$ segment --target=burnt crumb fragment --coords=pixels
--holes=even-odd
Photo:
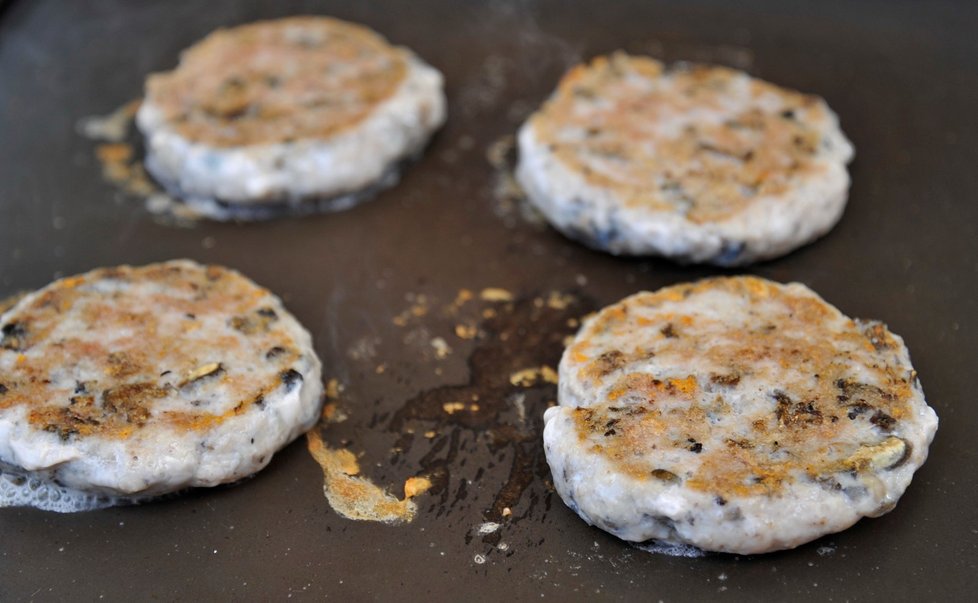
[[[796,115],[794,109],[787,109],[782,111],[780,115],[783,119],[790,120],[794,120]]]
[[[599,376],[603,377],[624,366],[626,360],[624,353],[618,350],[612,350],[599,355],[594,362],[595,369]]]
[[[294,369],[290,368],[280,373],[280,378],[287,392],[292,391],[300,383],[304,380],[303,375]]]
[[[747,439],[737,439],[727,438],[724,443],[729,447],[735,447],[747,450],[754,448],[754,443]]]
[[[822,414],[814,405],[813,401],[805,402],[793,402],[788,395],[781,391],[775,391],[772,395],[777,402],[777,406],[775,410],[776,417],[780,426],[785,427],[792,427],[796,426],[805,427],[812,425],[821,424],[823,420]]]
[[[717,495],[714,500],[715,502],[718,506],[724,506],[727,504],[727,500],[722,496]]]
[[[263,394],[259,394],[253,399],[252,403],[259,408],[265,408],[265,399]],[[236,407],[235,411],[238,411],[240,407]]]
[[[887,392],[876,386],[843,379],[837,379],[834,384],[840,391],[837,397],[837,401],[842,405],[850,407],[861,407],[872,408],[884,401],[891,401],[895,399],[894,394]]]
[[[22,323],[16,322],[5,324],[0,330],[0,335],[2,335],[2,339],[0,339],[0,347],[8,350],[17,351],[23,351],[27,346],[27,329]]]
[[[102,405],[105,412],[116,416],[125,422],[138,425],[144,424],[150,418],[149,405],[152,400],[166,397],[167,389],[151,383],[133,383],[119,386],[105,390],[102,395]]]
[[[693,439],[689,439],[690,445],[687,450],[697,454],[701,453],[703,449],[702,443],[698,442]]]
[[[668,323],[668,324],[661,328],[660,332],[664,337],[669,338],[677,338],[678,336],[672,323]]]
[[[228,321],[228,325],[232,328],[246,335],[250,335],[268,331],[272,323],[278,320],[278,316],[273,309],[266,307],[257,310],[253,315],[237,316],[231,317]]]
[[[607,437],[613,436],[617,434],[616,430],[613,428],[606,430],[603,435]]]
[[[267,351],[265,355],[266,360],[271,360],[280,356],[286,353],[285,347],[278,346],[274,346]]]
[[[111,375],[115,377],[129,377],[136,374],[140,371],[139,363],[133,359],[131,355],[125,352],[110,352],[106,359],[109,366],[108,370]]]
[[[9,391],[6,385],[2,383],[0,383],[0,395],[6,394]]]
[[[868,338],[870,342],[877,351],[883,351],[891,348],[891,339],[884,323],[877,321],[863,321],[863,334]]]
[[[880,410],[877,410],[870,419],[870,422],[884,431],[891,431],[897,422],[894,418]]]
[[[736,374],[721,375],[717,374],[713,374],[710,378],[710,382],[716,385],[727,387],[734,387],[738,385],[740,381],[740,376]]]
[[[94,404],[94,397],[90,395],[81,395],[77,396],[73,396],[69,398],[69,406],[92,407]]]

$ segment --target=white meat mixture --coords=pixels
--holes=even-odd
[[[406,49],[389,45],[382,37],[365,27],[325,17],[295,17],[218,30],[184,52],[176,70],[149,76],[137,121],[147,140],[147,168],[173,193],[204,209],[217,203],[250,204],[290,203],[342,196],[390,182],[397,163],[418,151],[446,118],[441,74]]]
[[[836,117],[821,98],[787,90],[728,68],[680,64],[668,68],[656,60],[617,53],[571,69],[542,108],[529,118],[520,131],[518,177],[528,196],[557,229],[592,246],[615,254],[664,255],[681,261],[736,265],[779,256],[824,234],[839,220],[847,200],[849,177],[845,166],[854,151],[841,131]]]
[[[143,498],[194,486],[209,486],[238,480],[263,468],[275,452],[309,428],[316,421],[321,401],[321,365],[313,350],[310,336],[286,310],[276,296],[232,270],[183,260],[135,268],[127,266],[97,270],[58,281],[24,297],[0,317],[0,470],[26,480],[108,497]],[[0,492],[18,481],[7,479]]]
[[[747,554],[785,549],[846,528],[863,516],[878,516],[892,509],[925,459],[939,420],[927,403],[903,342],[880,322],[849,319],[801,284],[782,285],[751,277],[713,279],[631,296],[590,318],[564,353],[559,370],[559,406],[547,410],[544,443],[558,493],[584,520],[626,540],[690,544],[705,550]]]

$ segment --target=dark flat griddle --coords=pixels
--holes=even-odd
[[[321,492],[321,471],[299,441],[279,454],[268,469],[239,486],[192,493],[143,506],[70,515],[0,508],[0,600],[236,598],[241,599],[539,599],[966,600],[978,589],[978,521],[974,387],[978,285],[978,119],[978,4],[963,2],[651,2],[492,3],[422,0],[411,2],[104,2],[14,1],[0,10],[0,296],[98,266],[186,257],[233,266],[278,293],[314,336],[328,374],[346,385],[340,404],[350,418],[324,432],[327,443],[357,451],[366,475],[398,492],[404,478],[424,470],[438,477],[413,523],[396,527],[345,520],[331,510]],[[880,318],[907,339],[928,396],[943,421],[928,461],[894,512],[792,551],[756,557],[677,558],[643,553],[585,525],[549,491],[536,431],[552,386],[526,389],[527,425],[515,418],[505,371],[533,363],[555,364],[567,317],[632,293],[716,273],[657,260],[617,259],[588,250],[526,221],[495,197],[486,147],[514,130],[572,62],[619,47],[664,57],[728,63],[783,85],[825,95],[857,147],[850,204],[840,225],[819,243],[749,271],[778,281],[801,280],[852,316]],[[218,26],[301,13],[324,13],[364,23],[418,52],[446,74],[451,118],[423,158],[406,172],[400,185],[349,212],[256,224],[203,224],[186,229],[159,224],[143,206],[102,181],[91,143],[73,131],[79,117],[108,112],[140,94],[145,74],[174,66],[179,51]],[[474,289],[503,286],[525,300],[482,325],[484,339],[466,342],[452,335],[456,319],[441,312],[462,287]],[[486,410],[447,422],[435,412],[446,399],[482,392]],[[576,293],[579,303],[565,310],[535,308],[531,299],[552,290]],[[407,295],[425,295],[431,312],[401,328],[391,320],[412,304]],[[473,530],[511,504],[513,515],[497,533],[484,538]],[[454,352],[439,362],[424,342],[442,335]]]

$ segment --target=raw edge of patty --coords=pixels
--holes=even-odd
[[[90,495],[93,508],[106,505],[104,501],[133,502],[192,487],[204,487],[237,481],[264,468],[278,451],[311,427],[318,420],[322,394],[321,363],[313,350],[310,334],[283,307],[279,298],[234,271],[181,260],[135,268],[125,266],[94,271],[55,282],[25,297],[0,317],[6,340],[3,353],[16,364],[29,363],[30,347],[22,353],[8,345],[10,327],[22,311],[57,289],[99,284],[101,278],[113,279],[112,273],[130,275],[146,269],[189,271],[198,276],[210,270],[247,288],[261,306],[261,316],[272,316],[280,337],[295,343],[296,349],[281,353],[290,360],[276,374],[276,381],[263,391],[261,400],[241,400],[239,404],[251,404],[220,421],[210,425],[207,412],[227,402],[209,390],[197,392],[194,380],[167,390],[166,407],[152,407],[145,426],[113,434],[78,437],[57,427],[42,430],[29,415],[44,405],[59,405],[62,400],[35,400],[11,406],[2,404],[19,390],[10,380],[15,371],[4,371],[5,390],[0,399],[0,466],[8,473],[75,491],[66,493],[77,498]],[[167,412],[187,412],[192,405],[179,402],[188,396],[209,396],[201,407],[200,427],[163,424]],[[99,383],[99,392],[126,385],[127,377],[107,377]],[[50,356],[45,358],[52,376],[74,369],[63,368]],[[218,321],[222,308],[217,308],[214,316],[193,319]],[[228,366],[228,372],[240,374],[246,367]],[[263,356],[267,351],[254,349],[242,353]],[[160,375],[159,380],[180,379],[180,375]],[[214,348],[200,362],[217,355]],[[224,367],[212,372],[223,376]],[[106,404],[103,393],[99,403]]]
[[[740,447],[767,444],[734,438],[723,444],[709,438],[728,434],[729,424],[707,427],[706,442],[679,439],[679,448],[663,445],[639,460],[631,459],[627,449],[604,453],[602,447],[643,420],[648,409],[633,403],[645,393],[627,391],[613,401],[596,396],[597,392],[577,376],[582,365],[574,359],[574,342],[567,348],[560,364],[559,405],[545,412],[544,445],[556,488],[564,502],[587,522],[630,542],[654,540],[672,544],[688,544],[710,551],[751,554],[791,548],[850,526],[861,518],[878,516],[892,510],[910,483],[914,472],[924,463],[939,420],[931,407],[927,406],[903,340],[877,321],[854,321],[854,328],[865,335],[867,345],[880,346],[879,357],[894,374],[907,372],[907,407],[914,413],[891,424],[892,418],[863,404],[859,397],[887,396],[891,393],[860,389],[847,381],[836,381],[838,400],[826,401],[826,405],[806,406],[803,399],[785,401],[788,411],[778,417],[783,421],[830,420],[824,409],[840,404],[839,420],[873,422],[867,429],[881,442],[866,442],[832,471],[814,469],[820,480],[796,480],[770,495],[718,495],[724,486],[712,486],[701,466],[688,476],[678,469],[718,449],[733,458],[741,453]],[[755,397],[745,405],[777,395],[779,383],[769,383],[765,391],[729,392],[734,377],[722,374],[698,374],[695,367],[659,367],[655,388],[661,388],[662,399],[648,404],[667,404],[686,387],[712,388],[713,392],[696,403],[708,405],[707,396],[724,396],[725,403],[736,405],[739,396]],[[600,317],[626,308],[626,303],[650,295],[681,296],[678,286],[652,294],[639,294],[613,305],[586,321],[575,343],[593,331]],[[641,364],[613,354],[598,358],[596,366],[614,376],[617,370],[641,372]],[[801,284],[781,287],[786,293],[830,307],[827,321],[849,320]],[[758,475],[777,480],[777,463],[756,469]],[[647,465],[663,467],[647,474],[634,471]],[[678,418],[672,427],[666,417],[663,429],[683,429]],[[783,411],[777,398],[771,400],[772,409]],[[805,459],[817,468],[821,459]],[[588,433],[581,432],[582,423],[591,426]],[[692,487],[693,480],[707,483]],[[689,375],[698,379],[691,387]],[[866,449],[873,453],[857,458]],[[662,337],[672,337],[671,328]]]
[[[170,127],[152,103],[144,102],[137,115],[137,122],[146,139],[146,168],[166,189],[205,215],[220,219],[228,217],[228,204],[237,205],[247,218],[249,208],[267,205],[299,205],[305,202],[328,204],[330,209],[345,209],[362,198],[358,193],[384,188],[397,182],[396,173],[400,162],[420,153],[433,133],[445,121],[445,101],[441,74],[406,50],[406,75],[393,95],[374,107],[363,121],[328,138],[305,138],[286,143],[259,144],[236,147],[218,147],[189,140]]]
[[[589,182],[580,171],[565,164],[553,151],[549,142],[540,142],[532,115],[518,133],[519,159],[516,175],[528,198],[558,231],[593,248],[617,255],[661,255],[683,263],[708,263],[723,266],[737,266],[781,256],[822,236],[838,222],[846,205],[850,180],[846,165],[853,156],[852,146],[839,128],[837,116],[818,98],[819,108],[825,111],[826,121],[822,135],[829,144],[819,159],[827,172],[820,177],[807,177],[787,194],[757,197],[746,209],[720,221],[693,222],[680,213],[627,206],[616,191]]]

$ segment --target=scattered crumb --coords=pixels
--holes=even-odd
[[[328,402],[323,406],[322,415],[321,415],[324,422],[329,423],[340,423],[348,419],[348,415],[342,410],[336,402]]]
[[[502,517],[508,517],[512,515],[512,510],[508,507],[504,507],[501,513]]]
[[[455,299],[449,307],[449,311],[457,310],[474,298],[473,291],[463,288],[458,291]]]
[[[141,105],[142,99],[135,99],[123,105],[108,115],[102,116],[90,116],[80,119],[76,125],[76,131],[83,136],[90,139],[111,142],[121,142],[127,135],[133,118]]]
[[[461,339],[465,339],[466,340],[475,338],[477,334],[477,327],[470,325],[457,324],[454,330],[456,335]]]
[[[555,370],[545,365],[538,368],[534,367],[523,369],[511,374],[509,379],[511,384],[515,386],[526,387],[530,387],[541,381],[548,383],[555,384],[558,382],[558,376]]]
[[[453,352],[452,350],[444,339],[440,337],[434,337],[430,342],[435,351],[436,358],[443,359]]]
[[[512,293],[507,290],[500,288],[485,288],[480,292],[480,297],[483,301],[498,302],[508,302],[513,301],[514,297]]]
[[[557,310],[565,310],[570,304],[574,302],[574,297],[568,294],[562,293],[555,291],[551,291],[548,295],[546,302],[548,307]]]
[[[159,191],[150,180],[140,162],[135,157],[133,146],[125,142],[100,144],[96,148],[96,155],[102,167],[103,178],[128,193],[139,196],[147,197]]]
[[[397,326],[402,327],[406,326],[411,318],[419,318],[425,316],[429,310],[427,295],[409,293],[407,296],[409,302],[413,302],[410,306],[392,319],[392,322]]]
[[[432,486],[432,482],[426,477],[420,476],[417,476],[406,479],[404,486],[404,493],[406,498],[413,498],[429,490]]]
[[[330,378],[327,383],[325,390],[325,394],[327,398],[333,400],[338,399],[340,394],[343,390],[343,387],[336,378]]]
[[[428,430],[422,435],[427,439],[432,439],[437,436],[437,432],[433,430]]]
[[[453,414],[457,412],[461,411],[465,409],[465,404],[460,402],[451,402],[443,404],[442,409],[448,414]]]
[[[379,364],[375,367],[375,373],[379,375],[379,374],[383,374],[386,370],[386,364],[383,363]]]

